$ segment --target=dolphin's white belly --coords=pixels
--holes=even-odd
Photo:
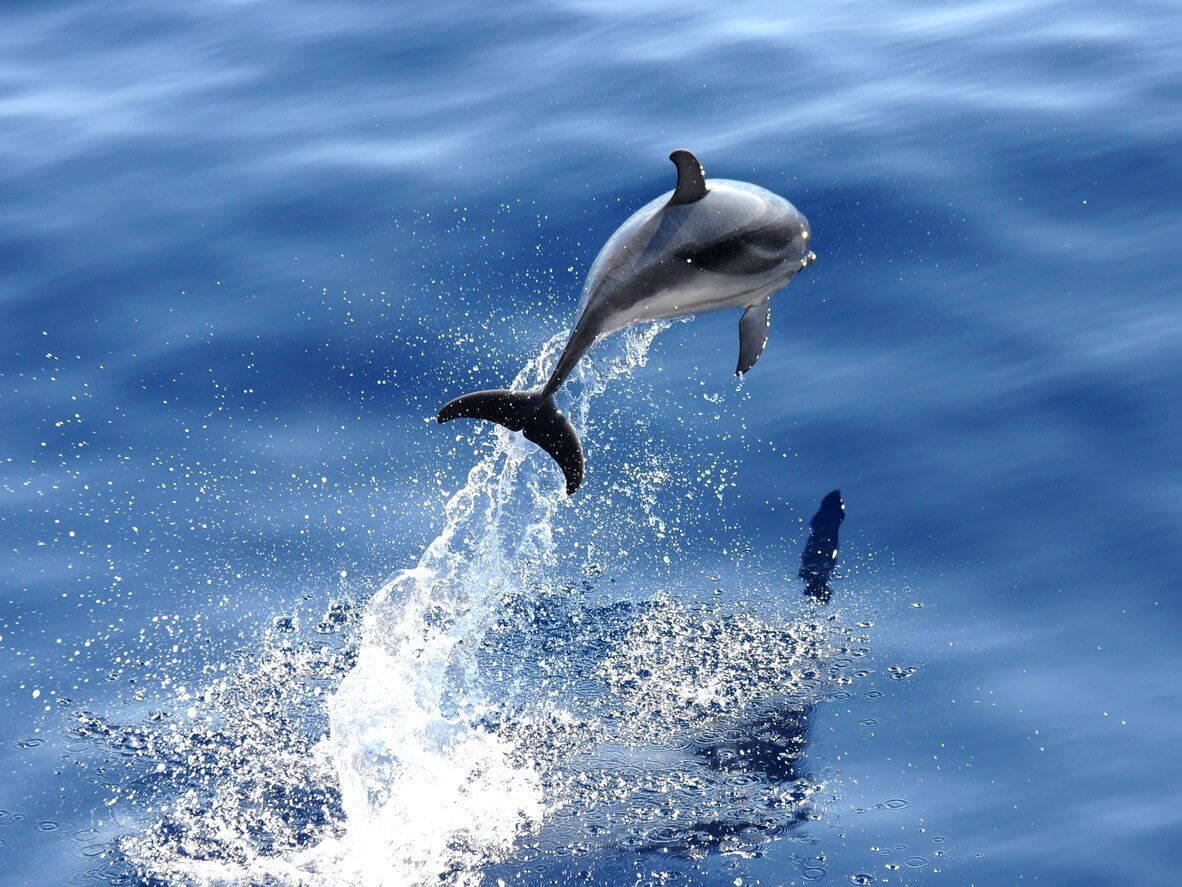
[[[763,276],[757,279],[735,277],[704,272],[692,281],[660,290],[654,293],[637,298],[619,300],[620,308],[607,316],[599,335],[602,336],[635,322],[649,322],[733,308],[745,308],[761,300],[786,284],[788,278],[782,273]]]

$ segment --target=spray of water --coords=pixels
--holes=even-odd
[[[476,676],[478,645],[499,603],[545,581],[545,570],[554,558],[554,518],[567,496],[547,473],[521,471],[537,449],[517,435],[496,427],[494,445],[446,506],[444,527],[415,566],[389,581],[366,606],[356,664],[330,702],[331,756],[336,765],[346,823],[344,834],[318,848],[306,864],[342,883],[406,885],[437,881],[443,872],[459,884],[475,879],[482,863],[508,852],[518,835],[539,825],[544,810],[541,780],[533,767],[516,759],[511,738],[491,732],[484,723],[491,704]],[[590,403],[611,381],[641,365],[658,327],[628,333],[623,352],[602,364],[585,363],[576,381],[578,390],[571,417],[580,434],[585,430]],[[515,389],[539,388],[564,339],[556,336],[513,382]]]
[[[489,425],[486,451],[446,507],[442,529],[414,566],[396,575],[360,609],[328,612],[311,638],[283,632],[239,670],[211,663],[211,679],[183,719],[162,714],[129,728],[86,712],[77,733],[101,742],[137,772],[116,799],[153,815],[117,841],[123,857],[138,874],[172,883],[330,885],[346,887],[476,886],[498,869],[515,878],[512,861],[637,851],[750,853],[808,817],[820,787],[801,766],[810,707],[857,672],[867,638],[841,628],[832,610],[813,610],[789,621],[721,603],[680,600],[675,591],[640,601],[590,602],[571,592],[568,500],[548,458],[519,436]],[[642,364],[658,328],[632,329],[585,364],[572,382],[571,420],[582,435],[594,396]],[[514,382],[516,388],[539,387],[562,342],[556,337]],[[579,504],[596,524],[619,522],[623,507],[604,496],[603,513]],[[575,571],[594,576],[596,564],[581,563]]]

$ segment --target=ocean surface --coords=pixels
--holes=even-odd
[[[614,3],[96,2],[4,3],[0,30],[0,884],[384,885],[1170,884],[1180,873],[1182,546],[1182,6],[1165,2]],[[711,176],[751,181],[787,196],[811,221],[817,261],[774,299],[769,345],[753,372],[737,381],[735,312],[622,333],[596,347],[563,397],[588,453],[587,482],[569,501],[553,464],[527,442],[479,423],[434,424],[436,409],[458,393],[541,379],[572,325],[583,278],[600,246],[632,211],[674,185],[671,149],[694,150]],[[812,514],[834,488],[847,505],[829,602],[811,600],[797,574]]]

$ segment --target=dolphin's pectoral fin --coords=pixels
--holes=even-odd
[[[670,205],[693,203],[705,196],[707,192],[704,169],[695,155],[687,150],[679,149],[672,152],[669,159],[674,162],[677,168],[678,176],[677,186],[669,201]]]
[[[770,321],[770,299],[766,298],[762,301],[747,308],[739,322],[740,348],[736,375],[741,375],[747,372],[753,367],[766,345]]]

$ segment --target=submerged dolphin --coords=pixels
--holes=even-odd
[[[766,344],[770,315],[769,298],[816,258],[809,247],[810,227],[804,216],[786,199],[753,184],[721,179],[706,180],[701,164],[691,152],[679,149],[670,155],[678,170],[677,188],[642,207],[613,234],[596,258],[585,283],[579,319],[545,387],[531,393],[500,390],[475,392],[452,400],[437,414],[440,423],[457,418],[487,419],[518,432],[550,453],[565,475],[567,493],[572,495],[582,482],[584,463],[581,445],[573,426],[557,407],[553,396],[587,351],[601,338],[632,323],[679,317],[733,307],[745,309],[739,324],[740,344],[737,375],[752,368]]]

